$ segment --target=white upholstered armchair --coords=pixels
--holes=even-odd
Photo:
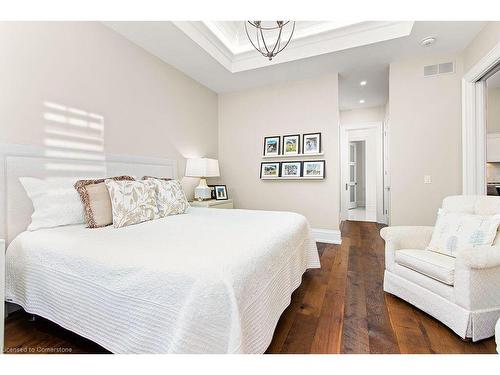
[[[495,325],[500,316],[500,235],[497,234],[492,246],[484,246],[461,250],[453,257],[426,249],[432,237],[433,227],[421,226],[384,227],[380,233],[386,242],[385,261],[384,290],[410,303],[441,321],[464,339],[469,338],[475,341],[493,336],[495,332]],[[500,196],[452,196],[444,199],[442,208],[449,212],[488,215],[500,214]]]

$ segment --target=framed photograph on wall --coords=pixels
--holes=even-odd
[[[281,165],[281,177],[284,178],[299,178],[301,177],[302,167],[302,162],[298,161],[295,161],[291,162],[282,162]]]
[[[264,140],[264,156],[278,156],[280,153],[280,141],[281,137],[279,136],[271,136],[269,137],[265,137]]]
[[[302,153],[305,154],[316,154],[320,153],[322,149],[321,140],[321,133],[309,133],[307,134],[303,134],[303,139],[302,146],[303,144],[303,149]]]
[[[320,160],[318,161],[304,161],[303,164],[303,170],[302,174],[303,178],[314,179],[323,179],[325,176],[325,162],[324,160]]]
[[[226,185],[216,185],[214,186],[215,194],[215,199],[218,200],[227,200],[228,198],[227,190]]]
[[[260,178],[263,179],[274,179],[279,177],[280,175],[280,163],[278,162],[262,162],[261,165]]]
[[[283,155],[298,155],[300,152],[300,135],[298,134],[296,135],[287,135],[283,136],[282,156]]]

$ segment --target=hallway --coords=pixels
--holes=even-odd
[[[347,219],[351,221],[357,221],[376,222],[376,211],[367,209],[364,207],[358,207],[356,208],[350,209],[347,211],[348,215]]]

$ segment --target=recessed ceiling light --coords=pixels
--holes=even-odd
[[[366,102],[364,101],[366,100],[363,99],[359,100],[360,105],[361,104],[364,104]]]
[[[428,47],[432,45],[436,42],[436,38],[434,37],[427,37],[423,39],[422,39],[420,43],[421,43],[421,46],[426,47]]]
[[[360,82],[360,86],[364,86],[368,83],[366,82],[368,81],[364,80]]]

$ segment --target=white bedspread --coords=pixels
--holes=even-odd
[[[87,229],[79,225],[21,233],[9,246],[6,256],[6,299],[22,306],[29,312],[42,316],[101,345],[114,353],[263,353],[270,342],[279,317],[290,301],[291,294],[300,284],[305,269],[320,267],[318,253],[307,220],[301,215],[283,212],[190,208],[188,213],[122,228]]]

